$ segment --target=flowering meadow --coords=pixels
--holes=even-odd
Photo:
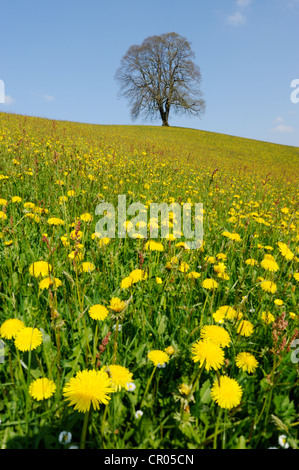
[[[144,126],[105,126],[58,121],[0,113],[0,439],[2,449],[71,449],[239,449],[298,448],[299,293],[298,196],[299,149],[191,129]],[[110,203],[117,209],[118,195],[126,195],[127,204],[141,202],[147,210],[152,203],[191,203],[191,213],[196,203],[202,203],[203,245],[191,250],[182,233],[173,232],[175,214],[169,212],[169,237],[153,239],[141,236],[128,217],[124,225],[127,236],[110,238],[96,231],[98,203]],[[147,230],[162,225],[161,219],[147,219]]]

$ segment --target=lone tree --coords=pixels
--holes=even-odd
[[[120,96],[128,97],[131,110],[131,115],[134,120],[140,115],[153,118],[160,115],[163,126],[169,126],[168,120],[170,109],[173,108],[176,113],[184,113],[199,116],[205,111],[205,101],[201,98],[202,94],[200,90],[201,75],[199,67],[194,64],[193,60],[194,54],[191,49],[190,43],[183,37],[174,32],[156,36],[151,36],[145,39],[140,46],[136,45],[131,46],[122,59],[115,76],[120,86]]]

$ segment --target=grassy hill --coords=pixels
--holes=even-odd
[[[61,448],[71,445],[100,449],[135,449],[264,448],[275,447],[283,434],[291,448],[298,448],[298,384],[297,365],[292,358],[292,341],[298,337],[299,273],[298,186],[299,148],[285,146],[190,129],[143,126],[100,126],[0,113],[0,337],[5,343],[5,360],[0,363],[0,402],[1,416],[0,439],[2,448]],[[176,203],[190,215],[193,227],[203,224],[203,245],[193,250],[183,227],[176,229],[177,214],[171,210],[168,220],[148,218],[152,203]],[[128,213],[125,222],[118,217],[118,198],[125,195],[127,204],[142,203],[138,221]],[[107,234],[105,223],[98,232],[99,213],[95,209],[104,201],[107,225],[112,221],[117,229],[125,229],[125,236]],[[169,227],[169,235],[151,239],[151,227]],[[71,442],[59,439],[63,430],[71,434]],[[203,204],[203,210],[196,212],[198,202]]]

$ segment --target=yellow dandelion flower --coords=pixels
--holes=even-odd
[[[273,294],[277,291],[277,287],[275,283],[271,281],[265,280],[263,280],[260,285],[263,291],[270,293],[274,293]]]
[[[258,263],[254,258],[250,258],[246,260],[245,263],[246,264],[250,266],[254,266],[258,264]]]
[[[264,323],[268,325],[269,324],[273,323],[275,319],[274,315],[271,312],[267,311],[263,311],[261,314],[261,318]]]
[[[92,306],[89,309],[89,316],[93,319],[102,321],[106,319],[109,313],[108,309],[103,305],[97,304]]]
[[[175,352],[175,348],[172,346],[168,346],[164,351],[170,356],[174,354]]]
[[[123,301],[117,297],[111,298],[109,308],[114,311],[119,313],[120,312],[124,309],[126,305],[125,301]]]
[[[201,275],[201,274],[195,271],[191,271],[191,272],[187,274],[187,277],[191,279],[196,279],[200,277]]]
[[[162,243],[158,242],[156,242],[153,240],[149,240],[145,245],[145,250],[154,251],[164,251],[164,247]]]
[[[133,375],[128,369],[122,366],[118,365],[110,365],[108,366],[103,366],[102,370],[106,371],[111,379],[112,383],[112,387],[113,387],[115,391],[119,391],[122,389],[128,390],[129,388],[129,384],[133,382],[133,378],[132,380]]]
[[[249,373],[253,373],[257,367],[258,366],[258,362],[255,357],[251,354],[247,352],[240,352],[236,357],[236,366],[244,371]]]
[[[55,392],[56,390],[56,386],[53,380],[47,379],[49,378],[39,378],[32,382],[29,387],[29,393],[35,400],[40,401],[50,398]]]
[[[123,279],[122,280],[120,286],[122,289],[126,289],[132,286],[133,282],[133,279],[129,276],[128,276]]]
[[[226,270],[226,265],[222,262],[219,263],[213,266],[214,273],[215,272],[219,274],[223,274]]]
[[[166,352],[159,350],[153,350],[149,352],[147,356],[150,361],[153,362],[154,366],[162,366],[168,362],[170,358],[168,354]]]
[[[17,333],[14,340],[16,348],[21,351],[27,351],[36,349],[41,343],[42,345],[43,337],[41,332],[38,328],[24,327],[26,328],[21,328]]]
[[[89,262],[83,262],[80,267],[80,270],[84,272],[90,273],[94,271],[95,269],[95,267],[93,263]]]
[[[261,267],[262,267],[267,270],[271,272],[276,272],[279,268],[279,267],[275,260],[270,258],[266,258],[266,256],[261,262]]]
[[[221,408],[230,409],[239,405],[241,401],[242,393],[242,388],[235,379],[230,378],[226,376],[222,376],[218,379],[216,379],[211,389],[211,397]]]
[[[55,217],[53,217],[48,219],[48,224],[51,225],[59,226],[60,225],[64,225],[64,221],[62,219]]]
[[[198,362],[200,363],[200,368],[205,363],[205,368],[208,372],[210,369],[219,370],[224,363],[224,352],[222,348],[217,344],[209,340],[198,340],[192,347],[192,355],[193,355],[192,359],[195,363]]]
[[[49,287],[53,286],[56,288],[60,287],[62,285],[62,281],[60,279],[53,277],[54,278],[48,277],[46,278],[45,278],[39,282],[39,287],[41,290],[44,289],[49,289]]]
[[[185,262],[181,262],[179,268],[178,268],[180,272],[185,273],[190,269],[190,266]]]
[[[157,284],[162,284],[163,282],[163,281],[160,277],[156,277],[155,279]]]
[[[110,242],[111,241],[110,238],[106,237],[103,237],[102,239],[101,237],[98,243],[100,248],[101,247],[108,245]]]
[[[299,272],[296,272],[293,276],[295,280],[299,282]]]
[[[14,203],[18,203],[22,201],[22,198],[18,196],[13,196],[11,200],[13,204]]]
[[[144,270],[140,269],[134,269],[129,275],[129,276],[132,280],[133,283],[136,283],[143,280],[146,280],[148,276],[146,272]]]
[[[248,337],[249,336],[253,333],[254,328],[252,323],[249,321],[245,320],[241,320],[241,321],[238,326],[237,331],[240,335]]]
[[[7,215],[4,213],[6,212],[0,211],[0,219],[5,220],[7,219]]]
[[[32,263],[29,268],[29,271],[30,275],[38,278],[39,276],[44,277],[49,276],[50,273],[52,269],[51,265],[48,262],[44,261],[39,261]]]
[[[0,336],[5,339],[10,339],[15,338],[17,334],[20,329],[25,328],[24,322],[18,319],[14,318],[13,319],[9,319],[7,320],[1,325],[0,330]]]
[[[93,219],[92,215],[89,213],[83,213],[82,215],[81,213],[80,219],[85,222],[91,222]]]
[[[208,290],[217,289],[218,285],[217,281],[214,280],[214,279],[206,278],[202,283],[202,287]]]
[[[282,242],[278,242],[277,244],[279,248],[279,250],[283,257],[284,257],[288,260],[292,260],[294,258],[294,254],[293,253],[286,244]]]
[[[284,304],[283,300],[279,299],[275,299],[274,302],[274,304],[278,306],[282,306]]]
[[[114,392],[114,388],[112,386],[112,382],[107,373],[103,371],[89,370],[78,371],[75,377],[71,378],[63,388],[63,394],[66,400],[70,402],[68,406],[74,406],[74,409],[84,413],[90,410],[91,405],[95,409],[99,409],[101,403],[107,405],[111,398],[109,395]]]
[[[223,327],[216,325],[204,325],[202,329],[201,330],[200,335],[201,339],[205,340],[209,340],[213,342],[223,348],[231,346],[230,345],[231,340],[229,334]]]
[[[190,386],[184,383],[182,384],[178,387],[179,392],[183,395],[189,395],[192,389]]]

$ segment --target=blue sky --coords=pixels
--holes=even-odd
[[[117,98],[118,88],[114,75],[122,57],[132,44],[141,44],[147,36],[171,32],[176,32],[189,40],[202,74],[202,90],[206,105],[206,112],[201,118],[177,116],[170,112],[170,125],[199,129],[289,145],[299,146],[299,103],[291,102],[291,93],[297,91],[290,85],[295,79],[299,80],[299,0],[150,0],[105,0],[1,0],[0,5],[0,77],[5,87],[5,103],[0,104],[0,110],[55,119],[101,124],[147,124],[161,126],[160,120],[155,121],[131,120],[127,100]]]

